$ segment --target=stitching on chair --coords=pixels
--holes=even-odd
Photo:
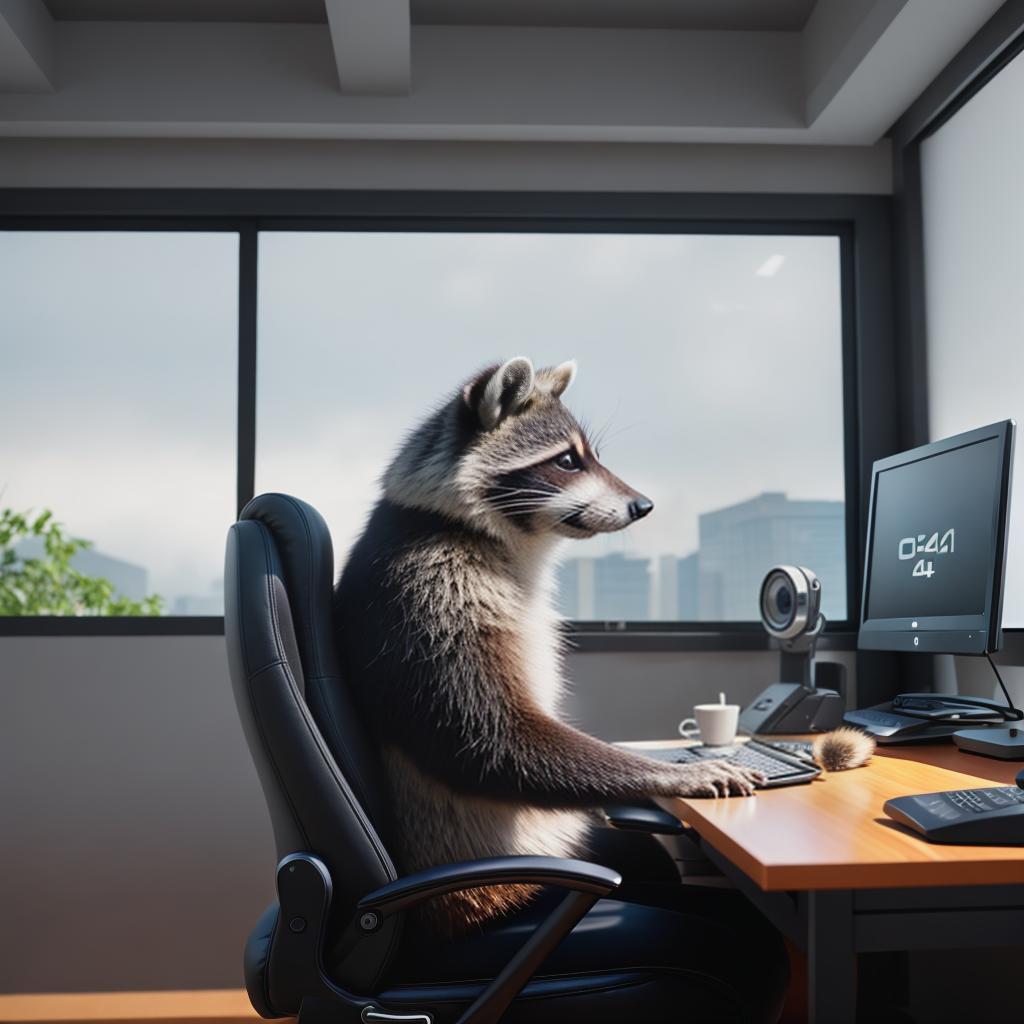
[[[329,724],[337,740],[337,744],[343,755],[347,754],[346,745],[342,737],[337,718],[329,701],[323,697],[323,688],[321,688],[320,702],[328,719]],[[353,775],[357,787],[363,794],[368,794],[370,791],[356,762],[350,757],[345,756],[344,773]],[[334,680],[339,686],[344,684],[338,676],[317,676],[307,680],[307,684],[311,681],[319,684],[326,679]]]
[[[325,766],[332,776],[339,790],[372,846],[385,873],[393,879],[397,876],[395,868],[361,807],[356,800],[329,751],[325,748],[321,734],[312,719],[307,706],[299,691],[280,643],[280,624],[277,607],[270,584],[272,560],[270,554],[268,533],[261,531],[267,558],[267,571],[268,586],[271,599],[271,613],[274,638],[294,702],[307,731]]]
[[[265,756],[278,783],[278,787],[283,796],[291,814],[293,823],[308,848],[311,843],[289,793],[283,782],[282,775],[267,739],[256,705],[250,684],[260,674],[271,666],[269,665],[255,673],[246,672],[246,692],[254,724],[260,739]],[[236,547],[236,606],[239,610],[239,624],[243,621],[241,594],[241,573],[237,571],[237,566],[240,556],[239,546]],[[257,529],[263,534],[262,524],[257,524]],[[267,555],[265,537],[264,539],[264,553]]]
[[[266,559],[266,569],[265,578],[269,608],[273,627],[272,634],[279,658],[284,662],[285,654],[281,640],[279,619],[276,598],[273,585],[274,574],[273,569],[273,554],[269,538],[269,531],[261,529],[261,538],[263,542]]]
[[[319,690],[318,698],[323,707],[336,740],[336,744],[343,757],[345,771],[341,774],[348,774],[352,776],[358,790],[365,796],[371,792],[354,760],[346,755],[345,743],[330,701],[326,698],[322,684],[324,680],[331,679],[342,685],[340,677],[326,674],[320,660],[320,653],[314,628],[313,605],[313,588],[312,535],[306,510],[301,503],[289,495],[279,494],[281,498],[293,507],[302,523],[306,538],[306,621],[309,645],[314,665],[314,674],[306,679],[307,687],[312,682]]]
[[[278,660],[262,667],[256,675],[278,664],[283,668],[296,707],[312,741],[344,800],[369,841],[386,876],[391,880],[397,877],[396,869],[380,840],[329,751],[325,749],[319,729],[312,719],[305,701],[300,694],[280,641],[280,625],[276,601],[271,580],[272,559],[268,528],[258,523],[265,554],[267,583],[275,645],[279,654]],[[269,747],[254,707],[253,715],[270,762],[289,807],[294,821],[312,853],[313,847],[287,789],[281,782],[281,777],[273,757],[269,755]],[[400,922],[396,922],[383,961],[377,973],[378,979],[389,961],[401,930]],[[252,707],[252,696],[250,691],[250,704]]]
[[[320,663],[319,650],[314,641],[314,636],[312,608],[313,582],[312,551],[312,538],[307,515],[304,508],[289,495],[282,496],[294,507],[302,523],[306,537],[306,580],[307,584],[306,605],[307,623],[312,656],[314,661],[315,676],[319,678],[324,675],[323,667]]]
[[[325,747],[318,729],[300,695],[289,665],[285,660],[282,665],[302,720],[325,766],[331,774],[338,788],[374,849],[381,866],[392,879],[398,877],[395,869],[374,830],[343,776],[338,769],[333,757]]]

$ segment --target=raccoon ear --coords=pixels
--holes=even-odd
[[[535,380],[533,365],[527,357],[516,357],[478,378],[465,387],[463,394],[465,402],[476,414],[484,430],[493,430],[503,419],[523,406],[533,391]]]
[[[575,360],[570,360],[553,368],[541,371],[537,378],[543,378],[549,392],[553,397],[558,398],[569,388],[575,378],[577,371],[577,364]]]

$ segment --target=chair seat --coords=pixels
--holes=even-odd
[[[788,959],[782,942],[738,893],[695,886],[624,886],[630,899],[601,899],[554,951],[502,1019],[510,1024],[544,1024],[574,1020],[593,1022],[637,1020],[648,1022],[765,1022],[778,1020],[787,983]],[[561,896],[558,892],[544,892],[525,911],[461,938],[444,940],[410,929],[378,997],[380,1005],[397,1010],[429,1009],[438,1024],[452,1023],[498,973]],[[266,911],[250,937],[246,952],[247,977],[254,1006],[268,1017],[273,1014],[258,984],[278,909],[275,903]]]
[[[550,956],[510,1009],[504,1020],[537,1022],[575,1020],[600,1021],[775,1021],[780,1011],[789,969],[784,944],[737,892],[676,885],[624,886],[626,899],[601,899]],[[410,930],[381,997],[381,1003],[412,1007],[418,1002],[436,1012],[438,1022],[453,1019],[500,970],[562,895],[557,892],[544,893],[522,913],[459,939],[442,941]]]

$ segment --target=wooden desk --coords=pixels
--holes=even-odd
[[[1021,766],[959,752],[951,743],[917,747],[881,748],[867,767],[826,775],[809,784],[762,791],[751,799],[665,799],[660,802],[695,829],[712,859],[792,940],[807,950],[810,1020],[824,1024],[842,1024],[854,1021],[856,997],[856,952],[1024,944],[1024,848],[933,845],[889,819],[881,809],[892,796],[1012,783]]]

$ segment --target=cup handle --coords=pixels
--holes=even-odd
[[[680,736],[686,739],[691,739],[699,735],[699,727],[695,718],[686,718],[679,723],[678,730]]]

